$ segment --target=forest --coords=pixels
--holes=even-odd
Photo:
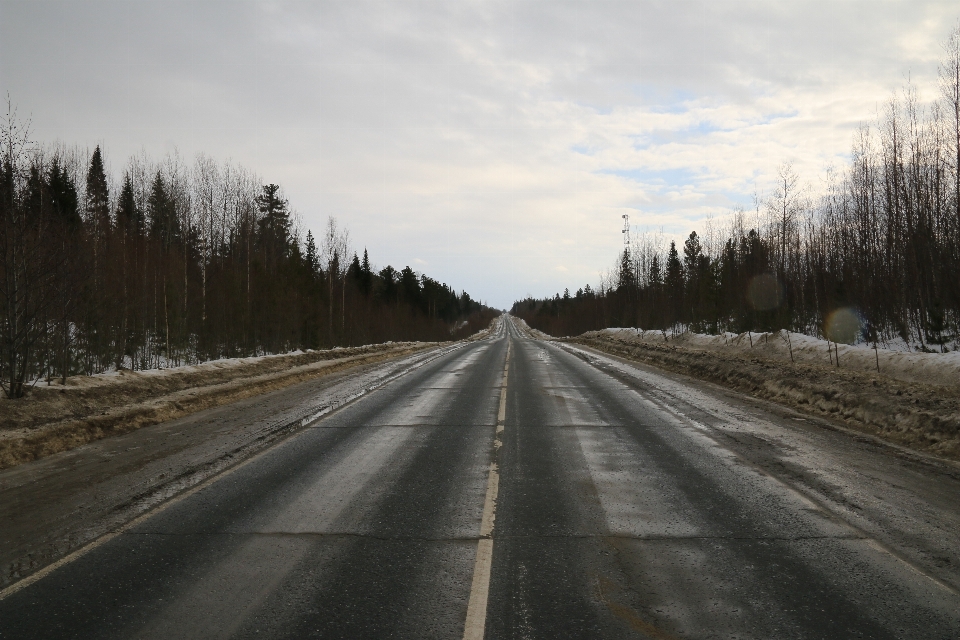
[[[157,163],[144,156],[133,157],[112,189],[99,145],[92,153],[60,146],[43,149],[30,140],[29,123],[19,120],[9,102],[2,135],[2,170],[0,174],[0,381],[8,398],[21,397],[34,383],[125,368],[135,370],[191,364],[214,359],[405,340],[438,341],[457,339],[486,327],[497,312],[410,267],[375,269],[365,249],[360,255],[351,248],[349,233],[331,216],[316,237],[310,229],[304,233],[279,185],[263,181],[246,169],[200,155],[190,164],[173,155]]]
[[[609,327],[636,327],[669,333],[685,330],[707,333],[788,330],[842,342],[899,343],[921,350],[944,351],[956,347],[960,330],[960,30],[956,28],[944,44],[937,99],[922,103],[917,87],[908,84],[883,105],[874,124],[862,125],[855,135],[848,166],[827,173],[824,187],[813,194],[788,162],[778,167],[775,187],[767,198],[756,197],[750,210],[739,209],[720,223],[708,220],[700,234],[693,230],[681,243],[664,241],[663,232],[645,232],[634,236],[597,287],[516,302],[511,312],[548,334],[563,336]]]

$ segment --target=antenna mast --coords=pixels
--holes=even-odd
[[[630,245],[630,237],[629,214],[623,214],[622,217],[624,221],[624,226],[622,230],[625,248],[629,249]]]

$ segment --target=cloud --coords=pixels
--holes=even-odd
[[[428,274],[502,308],[528,292],[543,295],[595,281],[620,250],[622,213],[638,226],[663,227],[668,234],[685,235],[705,217],[748,204],[755,189],[767,189],[777,164],[788,159],[810,181],[829,164],[844,164],[858,123],[868,121],[908,76],[932,98],[939,45],[960,14],[953,2],[620,2],[564,2],[332,1],[316,3],[0,2],[0,87],[32,118],[38,139],[103,145],[113,168],[142,148],[159,157],[173,141],[186,158],[199,151],[246,165],[268,180],[281,183],[307,226],[318,230],[327,215],[337,216],[378,265],[428,264]]]

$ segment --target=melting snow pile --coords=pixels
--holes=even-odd
[[[877,373],[903,381],[937,385],[960,385],[960,351],[941,353],[910,352],[902,345],[895,344],[876,348],[868,344],[847,345],[792,332],[725,334],[714,335],[686,332],[673,336],[657,331],[647,331],[631,328],[613,328],[597,332],[588,332],[584,337],[606,334],[617,339],[645,344],[672,345],[689,349],[741,355],[785,362],[794,361],[798,363],[810,363],[869,373]]]

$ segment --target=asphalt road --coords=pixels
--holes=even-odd
[[[566,346],[524,338],[508,321],[497,335],[440,356],[157,508],[35,577],[14,585],[0,595],[0,638],[218,638],[223,637],[450,638],[959,638],[960,628],[960,474],[955,466],[925,459],[712,387]]]

